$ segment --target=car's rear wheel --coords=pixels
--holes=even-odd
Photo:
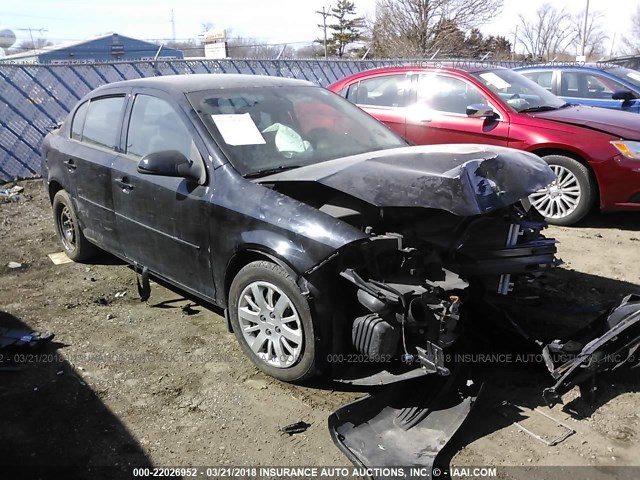
[[[53,204],[54,220],[57,233],[66,255],[72,260],[78,262],[86,261],[96,254],[98,249],[85,238],[79,223],[71,198],[66,191],[62,190],[56,193],[53,200]]]
[[[235,334],[244,353],[262,370],[269,375],[287,382],[301,381],[314,375],[316,362],[316,349],[312,314],[308,301],[302,294],[292,275],[282,267],[274,263],[266,261],[255,261],[242,268],[232,282],[229,294],[229,318]]]
[[[575,224],[589,213],[595,199],[592,177],[587,167],[572,158],[560,155],[550,155],[543,158],[554,172],[557,178],[552,184],[530,195],[529,199],[531,203],[546,219],[550,224],[567,226]]]

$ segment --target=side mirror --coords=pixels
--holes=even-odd
[[[182,153],[173,150],[150,153],[144,156],[140,161],[137,168],[138,172],[143,174],[176,177],[180,177],[195,181],[199,181],[201,177],[201,167],[194,162],[189,161]]]
[[[612,100],[617,100],[630,101],[635,99],[636,98],[633,92],[632,92],[628,90],[617,90],[619,91],[615,91],[612,95]]]
[[[466,116],[474,118],[492,118],[495,116],[495,112],[490,106],[483,104],[473,104],[466,107]]]

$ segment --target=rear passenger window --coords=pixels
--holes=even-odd
[[[122,109],[124,104],[124,96],[120,97],[108,97],[91,100],[88,106],[82,132],[82,141],[85,142],[114,149],[116,146],[121,125],[120,121]]]
[[[82,131],[84,124],[88,106],[90,102],[86,102],[77,109],[72,122],[71,138],[80,141],[82,138]]]
[[[357,85],[350,86],[347,95],[347,99],[356,104],[364,105],[394,107],[403,107],[406,103],[406,92],[410,89],[410,84],[406,75],[388,75],[360,81]]]

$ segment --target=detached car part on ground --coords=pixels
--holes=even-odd
[[[490,340],[498,329],[515,331],[543,349],[557,383],[545,395],[551,402],[584,377],[623,364],[640,343],[640,301],[631,297],[611,314],[585,326],[577,340],[533,336],[519,317],[549,302],[537,280],[557,265],[555,240],[543,237],[544,219],[525,199],[556,179],[546,162],[532,154],[507,148],[470,145],[412,147],[381,124],[339,96],[305,82],[263,77],[224,75],[192,75],[127,81],[100,88],[81,101],[61,127],[46,137],[43,147],[43,176],[52,202],[57,229],[66,253],[77,262],[89,259],[98,246],[207,302],[221,307],[244,352],[261,370],[283,381],[301,381],[323,372],[346,382],[374,385],[396,383],[398,393],[415,384],[414,402],[392,411],[379,405],[390,397],[365,402],[357,420],[343,412],[331,421],[335,440],[357,464],[403,461],[428,465],[464,419],[478,388],[461,367],[446,361],[445,352],[463,348],[475,334]],[[390,442],[385,459],[352,449],[364,445],[348,436],[368,435],[357,424],[399,425],[401,435],[434,440],[429,456],[410,442]],[[435,392],[414,383],[426,378],[443,378]],[[559,352],[574,356],[558,367],[553,364]],[[615,362],[602,360],[607,353],[619,353]],[[348,357],[358,361],[351,369]]]

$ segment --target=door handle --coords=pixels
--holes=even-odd
[[[130,184],[128,179],[125,175],[125,177],[115,179],[115,183],[119,185],[122,190],[126,193],[127,193],[133,189],[135,187],[131,184]]]
[[[63,162],[67,167],[69,171],[74,171],[77,167],[73,159],[68,159]]]

